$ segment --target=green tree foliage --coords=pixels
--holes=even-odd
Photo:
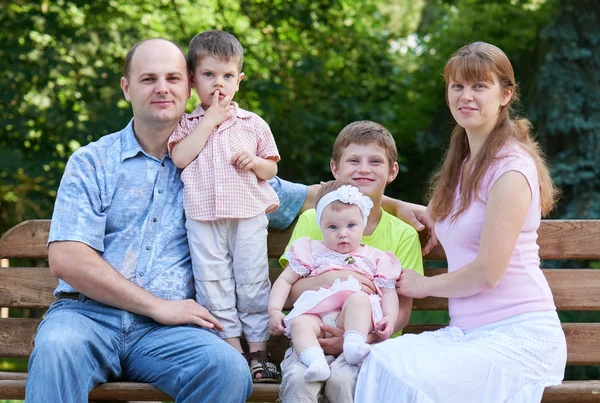
[[[527,0],[202,0],[118,1],[44,0],[33,2],[15,0],[1,8],[0,65],[4,74],[0,78],[0,219],[0,233],[23,219],[50,216],[58,182],[70,154],[80,146],[123,127],[132,115],[119,87],[123,59],[129,47],[143,38],[163,36],[185,46],[197,32],[214,28],[230,31],[240,39],[246,51],[244,71],[247,76],[236,99],[242,106],[258,113],[270,123],[281,151],[280,175],[304,183],[330,178],[328,163],[333,138],[345,124],[358,119],[373,119],[387,126],[397,139],[402,171],[387,193],[410,200],[422,201],[423,185],[440,160],[453,123],[444,102],[443,66],[450,54],[464,44],[481,39],[502,47],[513,63],[522,93],[522,111],[531,115],[555,165],[555,179],[564,189],[567,216],[593,216],[598,214],[598,141],[594,133],[598,125],[598,7],[593,1]],[[198,102],[196,97],[189,102],[189,110]]]
[[[118,85],[124,56],[131,45],[141,39],[160,35],[186,45],[196,32],[215,28],[230,31],[239,38],[246,50],[245,71],[248,76],[237,99],[243,106],[259,113],[270,123],[282,153],[281,174],[290,179],[308,182],[329,178],[328,159],[334,137],[345,124],[358,119],[373,119],[392,126],[398,119],[398,106],[393,97],[399,79],[389,51],[389,35],[384,28],[389,21],[373,0],[306,0],[244,1],[206,0],[199,6],[197,2],[181,0],[149,2],[135,0],[125,3],[114,1],[45,1],[34,3],[19,0],[0,10],[3,27],[0,38],[4,46],[0,53],[3,72],[0,112],[0,158],[3,162],[0,172],[1,231],[23,219],[49,216],[55,192],[67,158],[78,147],[124,126],[132,115]]]
[[[423,185],[432,171],[437,167],[448,144],[450,133],[454,124],[445,102],[445,87],[442,74],[444,66],[452,53],[464,45],[476,41],[485,41],[500,47],[510,59],[523,94],[521,109],[527,113],[529,104],[529,88],[533,85],[539,49],[539,31],[550,22],[557,8],[557,1],[519,0],[508,1],[466,0],[436,0],[428,2],[422,13],[420,25],[414,33],[398,41],[398,68],[403,69],[405,97],[401,102],[403,112],[398,123],[398,131],[403,133],[403,138],[415,140],[403,144],[406,149],[405,154],[408,158],[405,163],[412,174],[398,177],[403,189],[411,200],[419,200],[423,194]]]
[[[561,215],[568,218],[600,218],[600,29],[600,3],[592,0],[578,0],[576,1],[562,1],[560,11],[553,22],[542,31],[541,35],[547,50],[538,74],[536,86],[537,98],[533,109],[533,113],[539,132],[543,134],[544,142],[552,158],[553,178],[563,191]]]

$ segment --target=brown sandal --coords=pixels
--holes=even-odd
[[[281,375],[276,365],[271,360],[270,354],[266,351],[260,351],[249,353],[244,353],[251,370],[253,382],[258,383],[280,383],[281,379]],[[259,361],[253,365],[250,363],[253,359]],[[255,378],[260,373],[262,378]]]

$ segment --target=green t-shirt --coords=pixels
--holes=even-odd
[[[423,266],[420,241],[417,231],[411,226],[394,216],[382,210],[382,216],[380,221],[372,235],[362,237],[361,243],[378,249],[385,252],[392,252],[399,260],[403,269],[411,269],[423,275]],[[316,221],[316,212],[313,208],[305,212],[299,217],[290,240],[286,248],[286,252],[292,243],[297,239],[306,236],[314,240],[323,240],[322,233]],[[284,267],[288,264],[287,260],[282,256],[279,260],[280,265]]]

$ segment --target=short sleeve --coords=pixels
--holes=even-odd
[[[511,154],[501,158],[491,166],[486,175],[484,181],[482,188],[483,193],[479,197],[485,202],[487,202],[487,198],[493,186],[500,177],[507,172],[512,171],[516,171],[520,173],[526,178],[531,192],[532,198],[535,198],[539,193],[539,185],[536,165],[532,158],[523,151],[509,151]]]
[[[320,229],[316,226],[316,222],[314,218],[314,210],[308,210],[299,217],[297,222],[292,233],[290,240],[286,248],[286,252],[290,249],[291,245],[298,239],[303,237],[307,237],[313,239],[320,239]],[[285,253],[279,260],[281,267],[285,268],[288,263]],[[319,233],[315,233],[315,227],[317,232]]]
[[[83,147],[71,156],[66,166],[58,191],[51,223],[48,244],[55,241],[76,241],[84,243],[96,250],[103,252],[106,223],[107,219],[102,201],[102,187],[105,182],[103,178],[102,163],[97,157]]]
[[[258,118],[256,122],[255,127],[257,138],[257,148],[256,155],[261,158],[268,159],[266,158],[272,159],[276,162],[280,160],[280,156],[276,145],[275,140],[268,124],[262,119]]]
[[[381,288],[395,288],[396,282],[400,275],[402,270],[400,262],[396,256],[390,252],[380,252],[376,262],[376,267],[375,284]]]
[[[189,135],[195,126],[192,120],[188,116],[187,114],[184,114],[175,128],[171,134],[168,140],[168,152],[171,157],[173,148],[176,144],[180,142]]]
[[[308,189],[307,185],[298,184],[283,180],[279,176],[268,181],[269,185],[274,189],[280,201],[278,209],[268,214],[269,223],[270,227],[280,230],[286,229],[298,215],[307,197]]]
[[[311,239],[308,237],[302,237],[292,242],[284,255],[288,262],[288,267],[292,269],[294,272],[303,277],[308,276],[314,268],[314,263],[312,255],[312,250]]]

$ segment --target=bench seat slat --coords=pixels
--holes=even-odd
[[[128,382],[111,382],[97,387],[90,394],[90,400],[119,400],[123,401],[144,399],[158,401],[173,401],[168,395],[148,384]],[[575,401],[579,403],[597,403],[600,395],[600,381],[565,381],[562,385],[547,387],[544,393],[542,403],[571,403]],[[0,396],[9,399],[24,399],[25,391],[26,374],[17,378],[11,374],[0,372]],[[278,396],[279,384],[255,384],[249,402],[256,402],[275,401]],[[576,400],[572,399],[577,396]]]

